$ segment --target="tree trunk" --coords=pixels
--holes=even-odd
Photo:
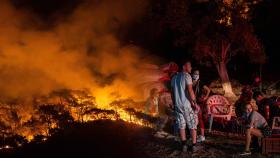
[[[220,63],[216,64],[216,67],[218,71],[221,81],[224,92],[226,97],[236,97],[236,96],[233,92],[230,80],[229,79],[229,78],[225,62],[221,61],[223,62],[218,62]]]

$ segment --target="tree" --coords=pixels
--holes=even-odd
[[[264,52],[262,45],[256,36],[253,31],[253,27],[250,24],[245,23],[239,24],[235,26],[227,27],[222,26],[222,27],[217,28],[223,31],[216,30],[215,33],[210,33],[210,35],[204,31],[202,34],[196,41],[194,57],[198,60],[209,59],[213,62],[217,70],[222,83],[223,88],[226,96],[234,96],[228,74],[226,66],[233,56],[234,56],[238,53],[243,53],[247,54],[252,62],[264,62],[265,59]]]
[[[77,91],[73,91],[65,98],[71,107],[75,108],[75,111],[77,115],[79,121],[84,122],[84,116],[88,110],[96,106],[95,98],[88,92],[83,90],[75,90]]]
[[[55,125],[56,127],[57,123],[57,120],[54,118],[58,116],[56,115],[59,115],[57,110],[55,109],[55,105],[40,105],[38,111],[39,111],[40,119],[43,122],[47,124],[48,129],[48,137],[50,133],[49,132],[53,127]]]
[[[163,16],[163,20],[159,22],[163,24],[164,28],[170,28],[173,34],[175,45],[175,47],[183,47],[187,50],[193,50],[192,54],[194,58],[201,62],[206,61],[212,61],[213,65],[215,65],[222,83],[224,91],[226,96],[235,96],[232,89],[227,69],[227,64],[235,54],[239,53],[243,53],[249,56],[252,62],[264,62],[265,59],[264,50],[261,43],[258,39],[251,24],[249,23],[251,18],[253,9],[260,0],[234,0],[194,1],[176,0],[174,1],[168,1],[165,7],[167,8],[165,13],[161,13]]]
[[[248,4],[244,6],[245,2],[240,0],[231,0],[226,3],[216,2],[221,9],[221,15],[217,16],[218,20],[211,20],[203,21],[203,24],[208,27],[201,27],[207,29],[200,29],[198,38],[197,38],[194,50],[194,57],[198,60],[210,59],[215,66],[217,70],[222,83],[223,88],[226,96],[235,96],[235,94],[233,93],[227,69],[227,64],[231,59],[234,56],[238,53],[243,53],[247,55],[252,62],[259,63],[265,63],[265,57],[264,50],[262,44],[257,37],[254,32],[253,26],[248,22],[249,17],[249,13],[245,12],[246,13],[242,12],[244,8],[248,10]],[[216,19],[212,16],[207,18]],[[229,9],[226,12],[225,9]]]
[[[40,117],[41,122],[46,123],[48,128],[48,135],[50,134],[49,132],[53,129],[58,128],[62,128],[64,127],[69,123],[73,122],[73,118],[70,114],[69,111],[65,110],[65,109],[63,106],[54,104],[45,104],[47,105],[43,105],[39,106],[38,110],[39,114],[39,119]]]

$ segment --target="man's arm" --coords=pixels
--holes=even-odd
[[[193,89],[192,79],[190,75],[188,74],[187,73],[185,77],[186,81],[186,88],[188,92],[189,95],[188,96],[190,101],[193,107],[196,103],[196,97],[194,92]]]
[[[171,95],[172,103],[171,107],[173,110],[175,103],[175,97],[173,91],[174,93],[172,86],[171,88],[171,93],[170,91]]]
[[[190,96],[190,100],[193,101],[197,100],[196,99],[196,97],[194,93],[192,84],[188,84],[187,87],[188,91],[190,95],[188,96]]]

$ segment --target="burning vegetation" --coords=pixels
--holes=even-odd
[[[131,99],[123,99],[112,101],[109,106],[98,105],[94,97],[85,90],[68,90],[64,89],[53,92],[46,96],[34,99],[32,106],[33,107],[32,111],[23,111],[20,104],[1,104],[1,117],[0,122],[2,147],[8,146],[11,147],[17,147],[22,145],[35,139],[35,141],[44,141],[55,132],[62,129],[68,125],[77,122],[84,123],[90,121],[105,119],[114,120],[122,120],[130,123],[148,127],[153,127],[156,119],[143,113],[140,107],[144,107],[142,102],[136,102]]]
[[[117,2],[113,0],[103,1],[95,1],[87,0],[70,8],[67,15],[60,13],[47,19],[21,6],[19,1],[2,0],[0,8],[2,12],[0,16],[0,98],[0,120],[1,148],[16,147],[33,140],[44,140],[58,130],[73,122],[84,122],[102,119],[121,120],[144,126],[152,126],[150,117],[141,112],[143,94],[140,85],[139,75],[143,75],[139,68],[144,63],[152,61],[145,55],[144,50],[133,45],[126,45],[119,41],[119,33],[138,17],[144,13],[147,5],[145,1],[138,1],[122,0]],[[133,13],[130,12],[133,7]]]

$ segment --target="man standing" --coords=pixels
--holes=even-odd
[[[188,127],[190,131],[192,138],[192,146],[191,146],[194,153],[198,148],[194,145],[196,145],[196,141],[197,131],[196,133],[197,125],[197,112],[199,109],[196,103],[196,97],[195,97],[192,85],[192,78],[190,74],[192,69],[191,64],[190,62],[186,62],[183,67],[183,71],[179,73],[173,77],[171,82],[172,96],[173,101],[175,108],[176,121],[180,131],[180,135],[182,142],[182,148],[183,152],[187,152],[187,145],[185,129],[187,124]]]

